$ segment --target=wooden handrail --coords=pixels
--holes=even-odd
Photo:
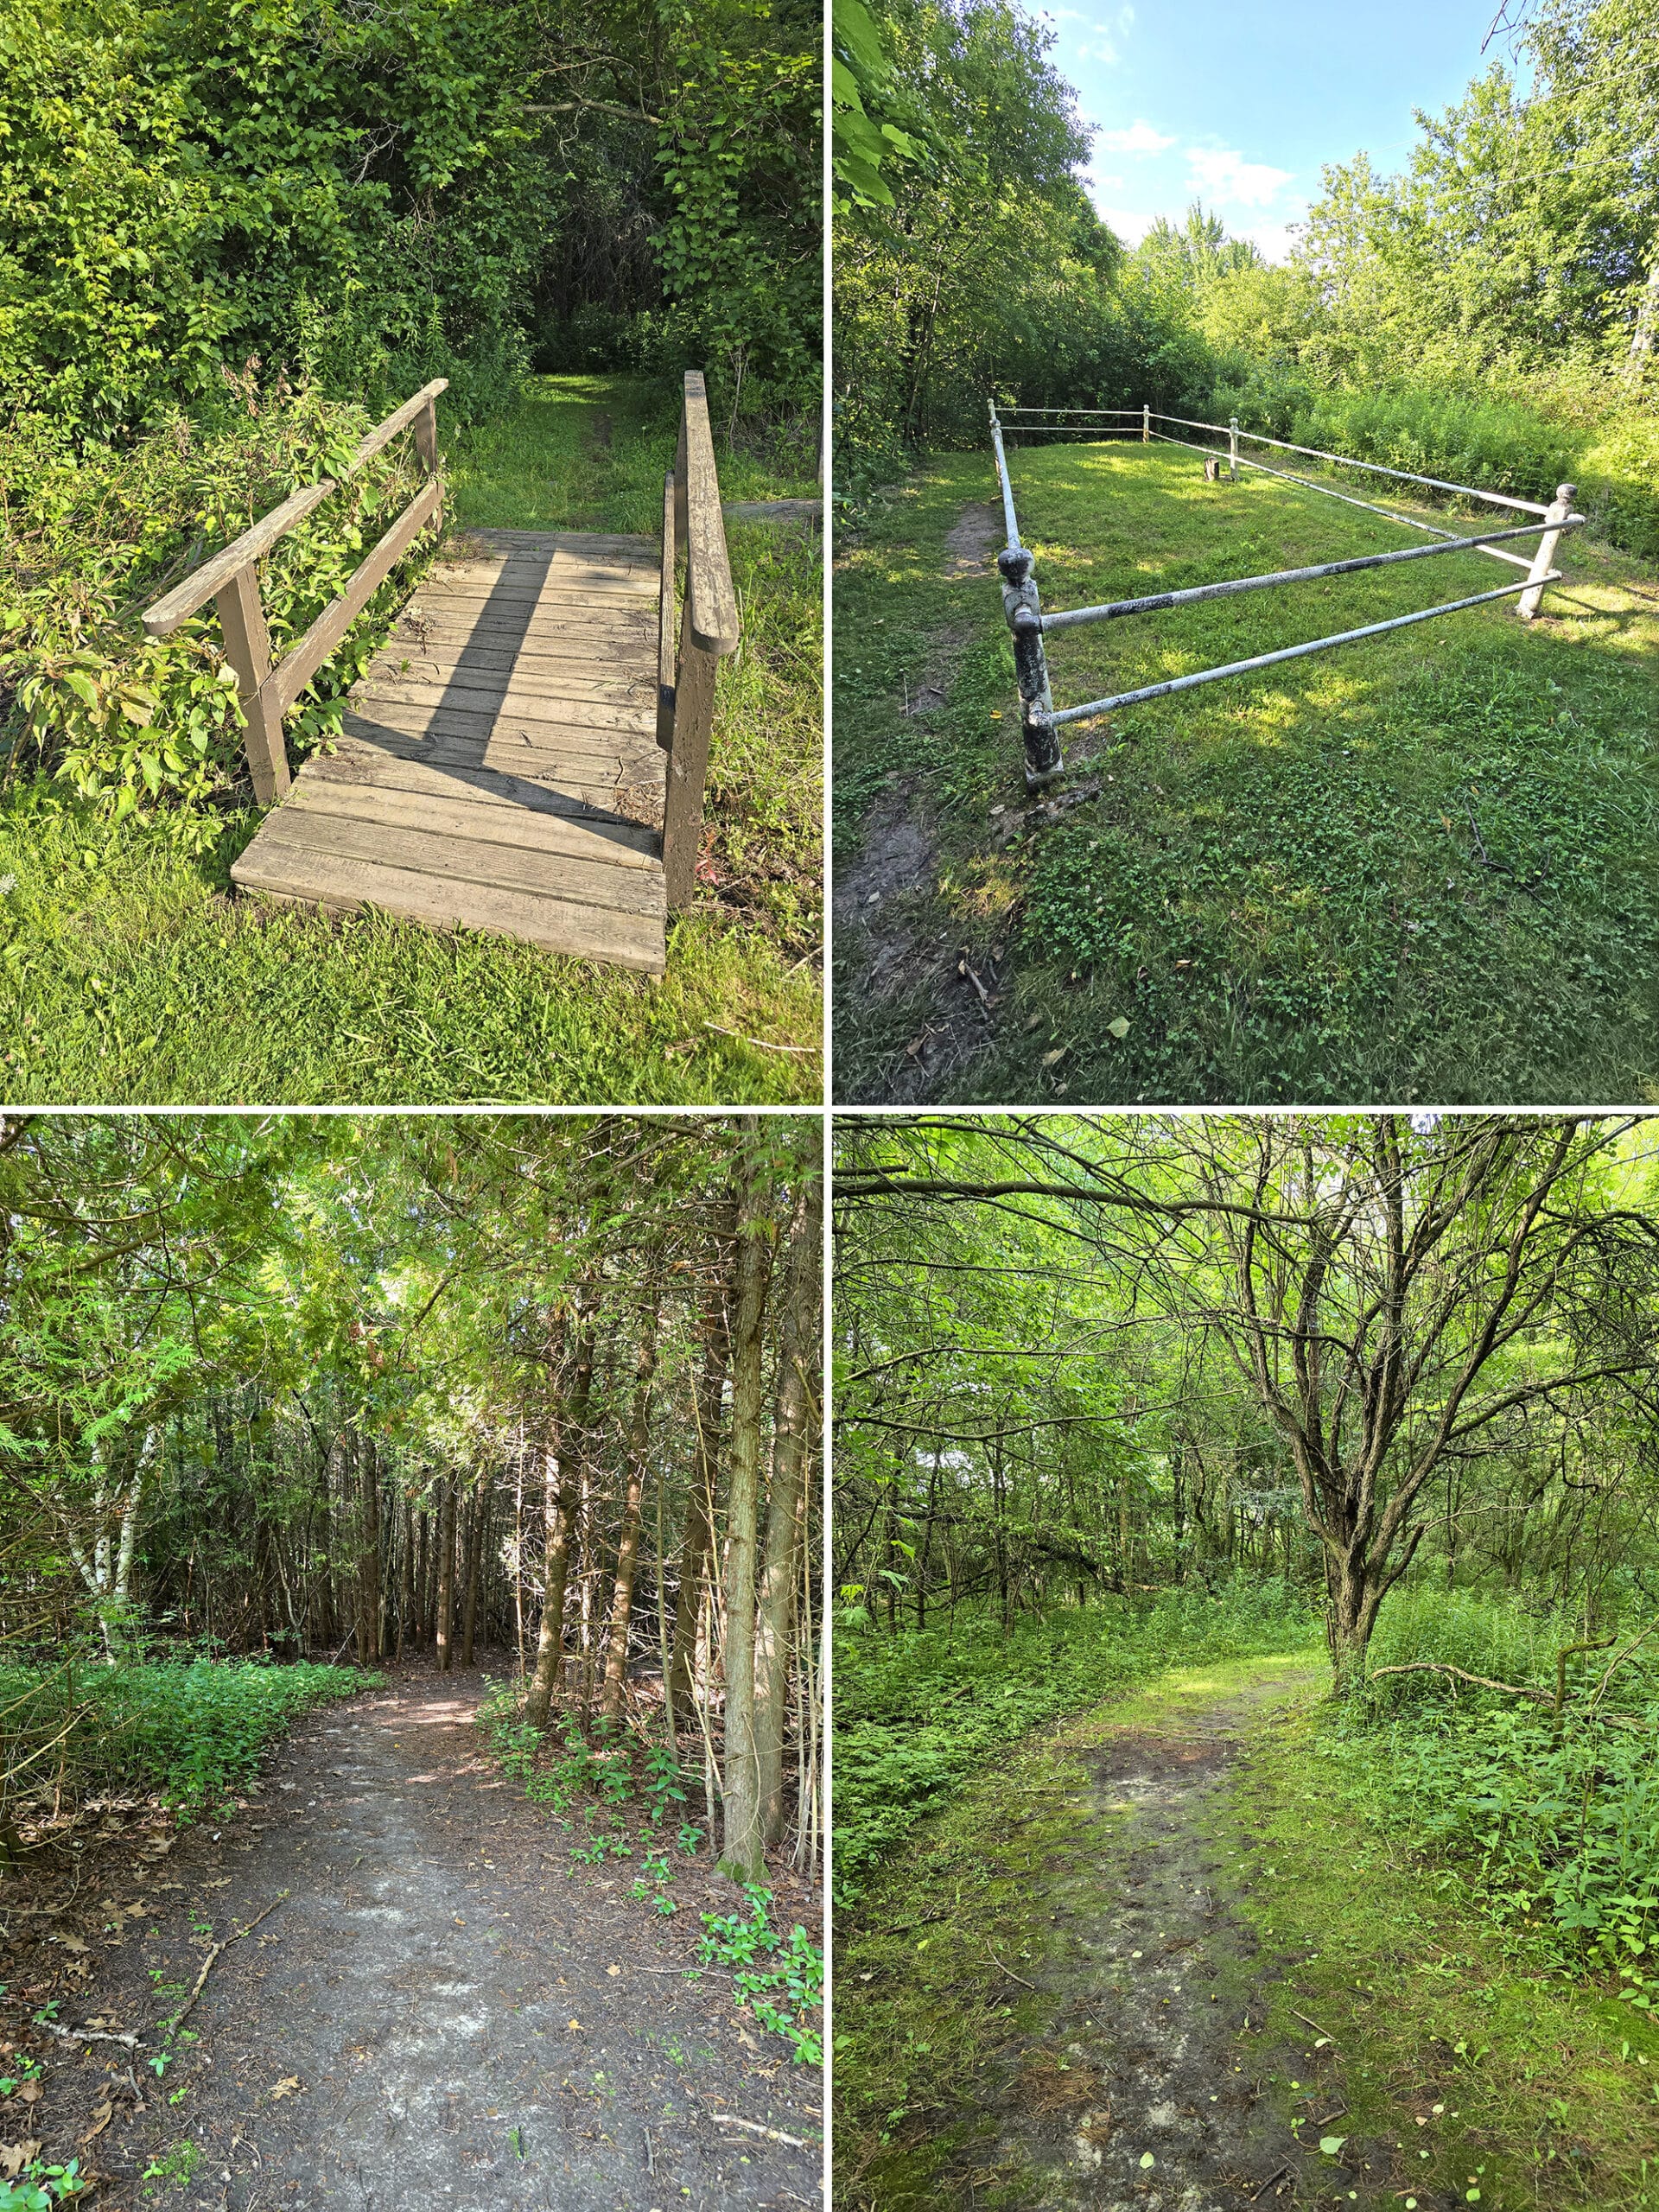
[[[164,638],[212,598],[217,602],[226,655],[238,677],[238,696],[247,725],[247,751],[257,799],[267,805],[284,796],[289,783],[282,718],[340,641],[352,622],[416,537],[442,511],[442,486],[437,473],[435,400],[448,387],[447,378],[429,382],[361,440],[337,479],[329,478],[296,492],[145,611],[142,625],[151,637]],[[411,429],[427,480],[348,581],[347,586],[274,666],[257,579],[257,562],[284,535],[405,429]]]
[[[684,377],[681,452],[684,486],[688,598],[694,641],[701,650],[724,656],[736,651],[740,635],[735,594],[733,588],[703,377],[701,372],[687,371]]]
[[[713,719],[716,661],[738,649],[741,627],[730,569],[703,374],[696,370],[685,372],[676,462],[664,481],[662,580],[660,591],[658,739],[668,753],[663,839],[664,890],[671,912],[689,904],[693,893]],[[677,616],[674,575],[683,548],[686,588]]]

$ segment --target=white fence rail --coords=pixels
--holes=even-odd
[[[1545,505],[1311,448],[1241,429],[1235,417],[1226,426],[1190,421],[1150,409],[998,409],[990,404],[990,429],[1003,506],[1007,543],[998,559],[1005,613],[1013,636],[1028,788],[1042,788],[1064,772],[1058,728],[1128,707],[1517,594],[1522,619],[1535,616],[1545,585],[1560,577],[1553,563],[1562,532],[1583,525],[1585,518],[1573,511],[1575,486],[1561,484],[1553,502]],[[1101,441],[1116,435],[1176,445],[1224,462],[1233,481],[1241,466],[1287,480],[1434,538],[1440,542],[1058,612],[1043,612],[1031,551],[1020,543],[1004,432]],[[1478,552],[1515,564],[1527,572],[1514,583],[1274,651],[1061,709],[1052,704],[1044,637],[1096,621],[1179,608],[1202,601],[1460,552]],[[1241,440],[1535,517],[1525,524],[1461,535],[1243,455]],[[1154,424],[1205,432],[1227,441],[1226,447],[1198,446]],[[1506,541],[1532,536],[1540,540],[1531,557],[1507,550]]]

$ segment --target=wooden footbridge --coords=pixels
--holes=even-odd
[[[241,701],[255,797],[271,810],[231,872],[238,887],[267,899],[338,912],[370,906],[439,926],[480,928],[569,954],[659,973],[664,968],[666,917],[690,899],[701,834],[716,662],[740,641],[702,376],[686,372],[676,464],[664,480],[662,537],[481,530],[457,541],[405,607],[388,642],[352,690],[341,741],[289,775],[283,721],[404,551],[442,516],[435,404],[445,381],[429,384],[361,442],[346,476],[408,429],[425,473],[423,485],[333,603],[274,665],[258,588],[259,560],[338,486],[334,479],[301,491],[188,576],[143,616],[146,631],[164,637],[213,599]]]

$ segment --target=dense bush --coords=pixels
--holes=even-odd
[[[1631,1632],[1600,1649],[1574,1651],[1585,1631],[1552,1611],[1427,1586],[1396,1592],[1383,1606],[1368,1659],[1373,1677],[1346,1708],[1332,1751],[1355,1789],[1393,1832],[1459,1866],[1477,1904],[1496,1922],[1531,1930],[1568,1966],[1595,1962],[1623,1971],[1627,1998],[1647,2010],[1650,2000],[1637,1965],[1659,1934],[1659,1658]],[[1431,1662],[1554,1697],[1561,1653],[1568,1655],[1560,1726],[1548,1706],[1430,1671],[1375,1679],[1377,1668]]]
[[[984,1760],[1043,1720],[1148,1677],[1175,1660],[1197,1662],[1313,1647],[1319,1641],[1319,1624],[1281,1580],[1241,1579],[1215,1598],[1191,1586],[1165,1591],[1150,1606],[1114,1599],[1020,1621],[1006,1636],[995,1620],[979,1618],[950,1629],[883,1636],[866,1628],[842,1633],[836,1652],[835,1875],[838,1899],[851,1902],[870,1866]]]
[[[300,1713],[318,1705],[358,1694],[374,1679],[359,1672],[310,1663],[274,1666],[256,1662],[198,1659],[191,1662],[124,1663],[45,1671],[15,1666],[0,1669],[0,1705],[8,1732],[47,1743],[60,1736],[65,1792],[72,1797],[96,1791],[156,1793],[187,1815],[210,1806],[254,1778],[264,1751]]]
[[[118,816],[160,794],[200,803],[242,778],[242,719],[212,603],[162,642],[147,639],[137,625],[141,611],[190,568],[302,486],[341,474],[371,419],[361,408],[278,391],[267,399],[245,385],[237,413],[218,405],[203,426],[180,413],[123,449],[94,445],[75,454],[67,437],[34,421],[0,434],[0,690],[14,694],[11,711],[0,723],[0,781],[43,770],[85,798],[106,798]],[[296,640],[334,596],[408,499],[416,480],[402,439],[353,475],[283,540],[263,566],[262,590],[275,652]],[[375,649],[377,615],[389,616],[423,556],[418,545],[397,569],[289,721],[290,737],[304,752],[338,729],[344,695]]]

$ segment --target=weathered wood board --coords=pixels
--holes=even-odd
[[[418,590],[385,648],[354,688],[342,739],[333,753],[310,758],[231,870],[238,887],[264,898],[339,911],[371,906],[439,926],[489,930],[569,954],[660,973],[664,965],[665,901],[661,855],[665,758],[656,740],[659,549],[648,537],[488,531],[474,532]]]

